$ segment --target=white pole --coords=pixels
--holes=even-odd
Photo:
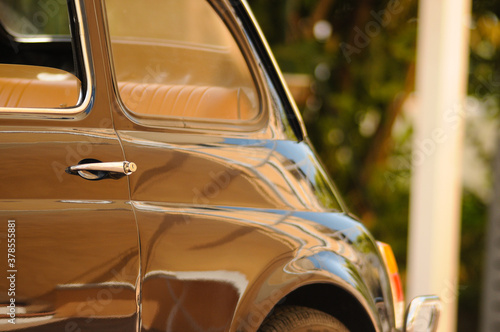
[[[447,332],[456,332],[456,313],[457,309],[461,192],[461,170],[468,60],[468,46],[471,0],[420,0],[417,56],[416,90],[418,105],[414,126],[410,212],[407,301],[418,295],[435,294],[439,296],[444,304],[438,331]]]

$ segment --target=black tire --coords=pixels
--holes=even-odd
[[[329,315],[321,311],[305,307],[295,306],[285,306],[279,307],[264,321],[258,332],[350,332],[340,321]]]

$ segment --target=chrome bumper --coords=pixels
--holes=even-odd
[[[433,332],[437,331],[438,324],[441,307],[441,303],[439,297],[435,296],[421,296],[413,299],[410,303],[406,312],[405,318],[405,322],[403,331],[408,332]]]

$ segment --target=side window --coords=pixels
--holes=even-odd
[[[244,57],[229,29],[215,10],[206,0],[149,0],[145,1],[127,0],[105,0],[106,10],[116,79],[121,100],[128,109],[140,116],[157,118],[172,117],[206,120],[239,121],[246,121],[256,118],[260,111],[260,101],[254,81]]]
[[[72,39],[69,24],[70,20],[68,6],[66,1],[41,0],[0,0],[0,108],[12,108],[35,109],[66,109],[78,106],[84,95],[82,82],[84,86],[83,73],[75,63],[77,46],[81,41]]]

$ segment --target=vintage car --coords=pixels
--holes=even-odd
[[[314,153],[296,107],[246,3],[239,0],[0,0],[0,251],[2,256],[0,290],[0,331],[10,331],[372,331],[434,331],[439,314],[439,299],[425,295],[412,301],[405,317],[403,292],[391,246],[376,241],[348,211]]]

